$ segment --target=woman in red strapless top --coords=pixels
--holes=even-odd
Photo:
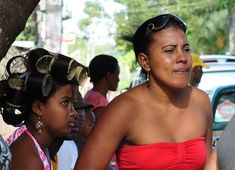
[[[164,169],[171,170],[198,170],[203,168],[205,164],[207,152],[206,154],[205,138],[201,137],[197,138],[185,142],[175,143],[162,143],[150,144],[138,146],[128,146],[118,150],[117,152],[119,165],[119,168],[123,170],[128,169],[134,169],[157,170],[166,170]]]
[[[148,78],[146,82],[129,90],[115,98],[108,106],[85,143],[75,167],[75,170],[103,170],[108,163],[113,153],[117,152],[118,163],[120,170],[130,169],[143,170],[203,170],[204,166],[211,151],[212,129],[212,112],[210,102],[207,94],[199,89],[188,85],[192,64],[192,59],[189,45],[186,35],[186,25],[180,18],[172,14],[164,14],[152,18],[146,21],[138,28],[133,37],[134,51],[138,62]]]

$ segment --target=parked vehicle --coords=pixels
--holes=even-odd
[[[211,98],[211,94],[216,87],[235,84],[235,56],[219,55],[202,55],[201,57],[204,62],[209,65],[209,69],[203,69],[203,73],[200,84],[199,84],[198,88],[199,88],[207,92]]]
[[[224,129],[235,113],[235,83],[234,85],[230,85],[218,87],[215,91],[214,89],[211,100],[214,117],[213,115],[213,130],[219,131]]]
[[[213,89],[211,95],[211,101],[213,113],[213,147],[219,139],[219,137],[235,113],[235,84],[233,85],[231,85],[221,86]]]
[[[202,60],[209,65],[209,69],[203,69],[203,74],[200,83],[198,87],[199,88],[207,92],[209,96],[212,105],[213,113],[213,147],[219,139],[219,137],[235,113],[235,56],[221,55],[201,55]]]
[[[209,63],[213,63],[211,62],[216,63],[222,63],[235,62],[235,56],[230,55],[216,54],[209,54],[207,55],[200,55],[200,57],[204,62]]]

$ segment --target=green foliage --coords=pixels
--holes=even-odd
[[[116,31],[114,36],[116,44],[115,50],[119,51],[115,54],[120,56],[119,61],[122,66],[126,66],[130,68],[129,70],[131,74],[135,72],[137,67],[136,60],[132,49],[133,47],[132,42],[132,37],[139,25],[149,18],[164,13],[173,13],[183,18],[183,19],[187,24],[187,34],[193,52],[201,54],[204,53],[224,53],[228,51],[229,42],[228,38],[229,34],[229,30],[228,17],[228,9],[233,10],[235,9],[235,0],[199,0],[195,1],[189,0],[113,0],[116,2],[122,4],[125,8],[114,15],[116,27]],[[109,17],[104,11],[99,1],[92,0],[87,2],[84,10],[88,17],[84,19],[79,23],[82,31],[87,35],[90,25],[96,23],[101,17],[105,18]],[[130,81],[128,77],[124,77],[124,81],[121,83],[124,88]],[[102,47],[98,50],[102,51]]]
[[[34,41],[35,39],[36,33],[35,29],[36,30],[35,22],[33,20],[33,15],[31,15],[28,20],[26,24],[25,29],[18,35],[17,40],[22,41]]]
[[[117,44],[119,50],[128,52],[131,48],[132,50],[132,45],[131,40],[134,33],[139,25],[148,18],[152,16],[157,13],[160,13],[159,9],[157,10],[149,10],[149,8],[152,8],[154,2],[142,0],[134,1],[127,1],[119,0],[116,2],[122,2],[127,8],[123,10],[118,13],[116,13],[115,18],[116,23],[117,23],[115,40]]]
[[[124,55],[120,57],[119,61],[121,65],[127,65],[130,70],[130,72],[135,72],[136,70],[136,68],[138,65],[135,58],[135,54],[134,54],[133,50],[131,50]]]
[[[126,90],[130,87],[131,81],[129,80],[124,80],[120,81],[118,85],[118,89],[121,91],[125,91]]]
[[[103,7],[102,6],[98,1],[86,1],[85,4],[84,12],[88,14],[90,18],[98,17],[98,18],[102,16]]]
[[[105,13],[103,8],[99,1],[97,0],[93,0],[91,1],[87,1],[85,2],[84,13],[88,14],[87,15],[87,18],[85,18],[79,21],[79,26],[81,30],[82,31],[86,33],[88,33],[88,27],[92,24],[96,24],[94,23],[98,21],[96,19],[102,18],[109,17],[107,13]]]
[[[71,53],[78,50],[79,49],[80,50],[85,49],[85,40],[82,38],[78,38],[77,36],[75,43],[68,46],[68,53]]]
[[[235,5],[235,0],[200,0],[196,1],[188,0],[169,0],[171,1],[161,0],[156,1],[150,0],[138,0],[132,1],[118,0],[114,1],[121,3],[126,6],[126,9],[116,14],[115,20],[117,24],[117,30],[115,38],[119,50],[129,52],[132,48],[132,44],[130,43],[131,37],[139,24],[151,17],[163,13],[173,13],[183,18],[187,24],[188,28],[187,34],[191,45],[192,51],[199,53],[225,53],[228,49],[228,32],[227,17],[228,19],[227,8]]]
[[[198,53],[225,53],[227,50],[228,45],[228,41],[224,41],[228,39],[228,35],[227,22],[226,18],[227,16],[227,11],[225,10],[219,10],[221,11],[216,11],[210,14],[204,15],[204,17],[197,18],[196,23],[197,23],[196,27],[189,29],[188,35],[190,43],[194,51]],[[221,41],[222,45],[218,45],[219,41]]]

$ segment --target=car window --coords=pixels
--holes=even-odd
[[[218,103],[215,110],[215,117],[214,121],[217,123],[220,123],[229,122],[235,113],[235,92],[232,92],[230,93],[223,94],[219,97],[218,102]]]

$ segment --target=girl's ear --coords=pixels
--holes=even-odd
[[[41,102],[37,100],[33,102],[32,107],[32,111],[38,116],[42,116],[43,110],[43,106],[42,102]]]
[[[138,60],[138,62],[143,69],[147,72],[151,71],[150,70],[149,62],[149,58],[146,54],[142,53],[139,53],[137,58]]]
[[[107,71],[106,78],[109,82],[110,79],[112,79],[113,75],[112,73],[108,72]]]

